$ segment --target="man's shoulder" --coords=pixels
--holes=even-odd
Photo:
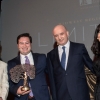
[[[80,45],[85,45],[82,43],[74,42],[70,42],[71,44]]]
[[[83,43],[71,42],[70,41],[70,45],[78,47],[82,47],[85,46]]]
[[[9,60],[8,61],[8,62],[12,62],[17,61],[15,60],[19,57],[18,56]]]
[[[46,54],[49,55],[47,54],[51,55],[54,54],[58,49],[58,47],[57,47],[53,49]]]
[[[46,56],[46,54],[42,53],[32,53],[33,56],[40,56],[38,57],[42,56]]]

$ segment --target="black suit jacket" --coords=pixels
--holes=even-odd
[[[47,63],[50,82],[50,86],[53,99],[54,100],[67,100],[67,95],[66,97],[67,92],[67,88],[71,98],[71,100],[90,100],[88,87],[86,78],[84,69],[84,65],[93,72],[94,72],[92,66],[93,68],[93,63],[89,56],[87,51],[84,45],[82,44],[70,42],[69,55],[68,59],[67,68],[66,70],[63,69],[60,63],[58,52],[58,47],[54,49],[47,54]]]
[[[36,72],[35,79],[30,79],[29,81],[31,85],[31,88],[36,99],[37,100],[50,100],[50,98],[48,88],[46,81],[45,75],[44,71],[45,73],[46,63],[46,56],[43,54],[41,54],[33,53],[34,65],[36,69]],[[11,81],[10,74],[9,72],[11,68],[15,67],[17,65],[21,64],[20,60],[20,56],[17,56],[17,57],[9,61],[8,62],[8,70],[9,84],[10,85],[9,88],[10,92],[14,94],[15,96],[15,100],[28,100],[28,96],[29,94],[24,95],[22,96],[23,95],[20,96],[16,95],[17,89],[20,88],[18,87],[23,85],[23,79],[20,80],[19,83],[15,83]]]

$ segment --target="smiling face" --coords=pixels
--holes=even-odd
[[[27,37],[21,37],[20,39],[19,37],[18,44],[17,45],[19,50],[21,54],[26,55],[31,51],[31,46],[30,39]]]
[[[62,45],[62,46],[66,44],[68,40],[69,34],[69,33],[63,25],[58,25],[54,28],[53,33],[54,37],[58,45]]]

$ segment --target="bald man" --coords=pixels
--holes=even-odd
[[[90,57],[89,56],[87,51],[85,45],[80,43],[76,43],[69,41],[69,33],[65,26],[61,25],[58,25],[54,27],[53,31],[53,35],[56,41],[58,46],[52,50],[48,53],[47,54],[47,65],[50,82],[50,87],[53,100],[90,100],[89,91],[85,74],[84,66],[85,66],[89,69],[94,73],[93,68],[93,63]]]

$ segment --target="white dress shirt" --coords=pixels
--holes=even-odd
[[[34,65],[34,61],[33,58],[31,51],[29,54],[25,55],[20,54],[21,64],[25,64],[25,60],[26,60],[25,56],[27,56],[30,62],[30,65]]]
[[[66,58],[65,69],[66,71],[68,59],[69,53],[70,41],[68,39],[68,42],[64,45],[65,47]],[[61,59],[63,51],[62,47],[64,46],[59,45],[58,48],[59,58],[61,62]]]

